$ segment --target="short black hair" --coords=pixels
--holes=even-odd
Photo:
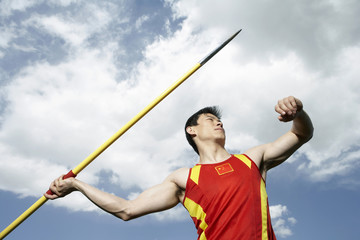
[[[211,114],[215,116],[220,120],[221,118],[221,111],[219,107],[217,106],[209,106],[211,107],[206,107],[202,109],[201,109],[192,115],[187,121],[185,125],[185,132],[187,140],[189,143],[193,148],[197,154],[199,154],[198,149],[192,137],[186,130],[186,128],[190,126],[194,126],[198,125],[198,120],[201,114]]]

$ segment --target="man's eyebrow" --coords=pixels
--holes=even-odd
[[[209,115],[205,114],[206,118],[209,118],[221,121],[222,120],[217,117],[212,115]]]

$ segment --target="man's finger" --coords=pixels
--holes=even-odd
[[[287,97],[289,98],[284,98],[283,101],[284,104],[288,110],[287,109],[288,114],[290,114],[294,112],[295,111],[296,111],[297,106],[295,100],[295,98],[293,97]]]
[[[298,107],[297,102],[296,100],[298,100],[294,97],[290,97],[290,102],[292,106],[292,107],[297,108]]]
[[[287,113],[280,107],[280,103],[278,103],[275,107],[275,111],[281,115],[285,115]]]
[[[55,194],[50,195],[46,193],[43,195],[48,199],[53,200],[57,198],[59,197]]]
[[[287,99],[282,99],[284,100],[280,100],[277,105],[280,110],[280,112],[279,112],[281,115],[292,114],[293,108],[291,104],[287,101],[285,100]]]

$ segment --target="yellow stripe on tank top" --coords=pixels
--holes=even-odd
[[[242,161],[244,163],[251,169],[251,160],[248,159],[245,155],[241,154],[235,154],[237,155],[233,155]]]
[[[268,210],[267,201],[267,196],[265,183],[263,179],[261,179],[260,187],[261,201],[261,206],[262,224],[262,240],[268,240],[267,225],[267,224],[268,218],[267,220],[268,215],[267,208]]]
[[[193,217],[201,221],[200,225],[199,226],[203,231],[199,238],[201,240],[206,240],[205,231],[208,226],[206,222],[205,223],[206,214],[201,206],[192,200],[188,198],[185,198],[184,205],[185,207],[188,211],[191,217]]]
[[[190,178],[191,179],[198,185],[199,178],[201,165],[197,165],[193,167],[191,171]]]

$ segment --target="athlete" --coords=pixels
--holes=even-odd
[[[254,147],[241,154],[231,154],[225,150],[225,133],[218,109],[213,107],[208,107],[199,111],[189,118],[185,127],[186,136],[190,144],[199,155],[199,163],[192,168],[182,168],[175,171],[171,174],[161,183],[143,192],[135,200],[127,200],[102,191],[75,178],[62,179],[63,175],[52,182],[50,188],[54,195],[44,194],[47,199],[54,199],[65,196],[74,191],[79,191],[100,208],[123,220],[127,221],[151,213],[166,210],[182,203],[189,213],[197,229],[198,239],[217,240],[272,240],[276,239],[271,224],[265,184],[267,171],[283,162],[288,158],[302,145],[311,139],[313,134],[313,128],[310,118],[303,109],[303,103],[297,98],[290,96],[278,101],[274,110],[279,114],[278,119],[283,122],[292,121],[292,126],[289,131],[273,142]]]

